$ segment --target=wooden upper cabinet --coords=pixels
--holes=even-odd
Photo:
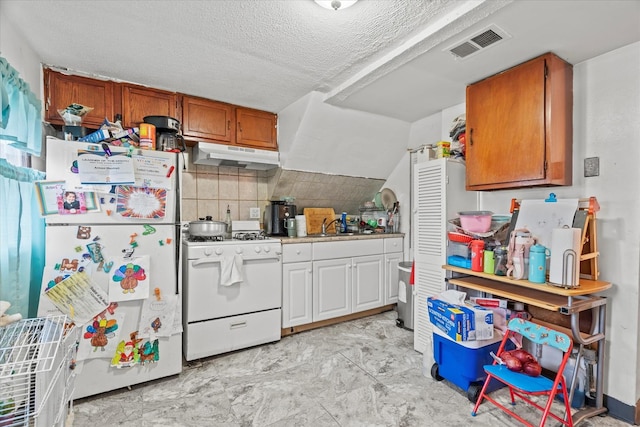
[[[235,140],[235,125],[234,106],[227,104],[206,99],[184,95],[182,98],[182,127],[184,136],[191,139],[218,142],[222,142],[228,144]]]
[[[238,145],[262,149],[277,150],[277,114],[246,108],[236,107],[236,144]]]
[[[177,94],[173,92],[164,91],[131,84],[121,84],[122,108],[122,115],[123,127],[128,128],[136,127],[143,122],[144,117],[153,115],[160,116],[169,116],[178,119],[177,114]]]
[[[572,184],[572,135],[573,73],[572,66],[558,57],[549,53],[468,86],[466,93],[466,190],[487,190]]]
[[[74,102],[94,109],[85,115],[82,122],[82,126],[93,128],[98,128],[106,118],[113,121],[114,115],[114,82],[63,74],[46,68],[43,70],[44,80],[45,105],[44,120],[52,124],[63,125],[64,123],[57,110],[65,108]]]

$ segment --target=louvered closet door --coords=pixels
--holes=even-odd
[[[414,165],[414,193],[413,197],[414,215],[414,255],[416,263],[415,284],[416,297],[414,301],[414,349],[422,353],[432,341],[432,326],[429,321],[426,303],[427,298],[440,293],[445,289],[445,272],[441,266],[446,263],[447,249],[446,233],[448,220],[457,217],[457,211],[476,209],[475,192],[465,192],[465,164],[444,159],[437,159]]]

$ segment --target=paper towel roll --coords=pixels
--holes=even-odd
[[[297,237],[304,237],[307,235],[306,228],[306,219],[305,215],[296,215],[295,217],[296,221],[296,225]]]
[[[576,287],[579,283],[581,244],[581,238],[582,230],[577,228],[554,228],[551,235],[551,239],[549,275],[549,282],[562,285],[566,285],[570,287]],[[564,252],[569,249],[575,251],[575,263],[572,258],[568,258],[569,265],[567,265],[567,278],[565,284],[563,280],[563,274]]]

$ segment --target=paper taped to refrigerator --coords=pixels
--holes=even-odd
[[[45,290],[45,294],[61,312],[65,314],[77,324],[84,324],[103,311],[109,306],[109,298],[99,285],[92,281],[91,277],[85,272],[77,272],[49,288]]]

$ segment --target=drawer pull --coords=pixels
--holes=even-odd
[[[247,325],[247,322],[246,321],[235,323],[230,324],[230,329],[235,329],[248,326]]]

